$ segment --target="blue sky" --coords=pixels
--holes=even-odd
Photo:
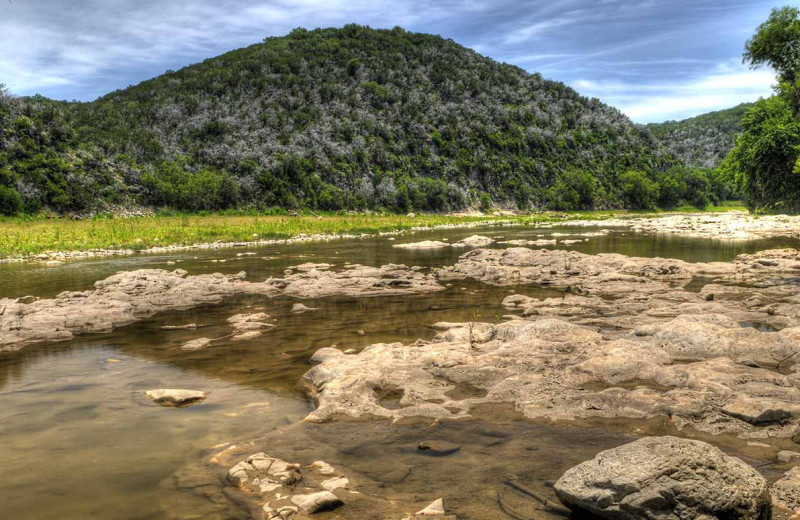
[[[618,107],[638,123],[679,119],[770,95],[773,75],[769,70],[751,71],[740,62],[744,43],[778,3],[740,0],[467,0],[461,1],[367,0],[0,0],[0,80],[16,95],[40,94],[59,99],[91,100],[106,93],[230,50],[261,41],[266,36],[283,35],[293,28],[339,26],[353,22],[380,28],[399,25],[409,30],[439,34],[489,56],[566,83],[582,93]]]

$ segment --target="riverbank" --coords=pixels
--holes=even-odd
[[[77,220],[33,218],[0,218],[0,261],[59,261],[90,257],[126,255],[142,252],[160,253],[181,250],[268,245],[293,241],[320,240],[410,231],[422,229],[514,224],[519,225],[573,220],[596,220],[652,217],[677,213],[671,212],[584,211],[580,212],[547,212],[528,214],[485,215],[481,214],[429,215],[408,216],[379,214],[301,216],[249,215],[206,215],[150,216]],[[739,204],[710,208],[707,213],[744,209]]]

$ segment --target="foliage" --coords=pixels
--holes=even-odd
[[[569,169],[560,173],[557,181],[548,191],[548,206],[553,209],[562,210],[577,210],[592,209],[595,203],[595,199],[597,192],[597,184],[596,180],[589,172],[580,170]]]
[[[275,206],[291,208],[441,211],[480,206],[485,192],[497,206],[540,207],[547,204],[549,191],[564,170],[576,168],[595,178],[605,207],[619,206],[618,176],[628,169],[654,171],[670,166],[671,160],[646,129],[634,125],[621,113],[595,99],[585,99],[567,86],[481,56],[449,40],[432,35],[348,25],[339,29],[294,30],[288,35],[225,54],[105,96],[91,103],[58,103],[44,100],[16,99],[14,104],[31,108],[34,129],[42,129],[44,104],[55,108],[66,138],[46,145],[47,167],[27,165],[28,158],[11,160],[22,198],[59,211],[80,211],[87,204],[109,204],[112,194],[125,201],[187,208],[215,204],[264,209]],[[192,193],[173,194],[158,180],[175,174],[180,190],[202,185],[212,191],[203,203],[192,202]],[[220,176],[231,180],[237,186],[224,197],[217,194]],[[68,192],[72,177],[86,177],[81,193]],[[163,170],[169,163],[181,163],[181,172]],[[23,143],[29,156],[45,151]],[[88,176],[84,164],[91,158],[96,166]],[[53,171],[46,180],[36,172]],[[47,195],[48,180],[57,190]]]
[[[741,122],[742,116],[753,104],[745,103],[729,109],[712,112],[680,121],[669,121],[662,123],[654,123],[647,125],[648,130],[665,146],[674,157],[687,166],[702,168],[716,168],[733,148],[735,137],[742,131]]]
[[[746,195],[747,202],[751,209],[796,212],[800,211],[800,126],[800,92],[798,88],[798,71],[800,67],[800,10],[792,6],[773,10],[768,20],[758,27],[756,34],[746,43],[744,58],[753,67],[769,65],[778,73],[777,94],[769,99],[759,101],[745,115],[742,121],[744,131],[736,140],[735,146],[722,165],[722,172],[737,182]]]
[[[620,177],[620,187],[625,208],[630,209],[651,209],[655,207],[659,194],[659,187],[658,183],[648,178],[646,172],[632,170],[624,173]]]
[[[800,71],[800,8],[787,6],[781,8],[773,9],[768,19],[758,27],[756,34],[745,44],[744,60],[754,68],[769,66],[778,73],[779,83],[796,116],[800,110],[800,88],[798,88],[798,71]]]
[[[800,211],[800,174],[797,170],[797,164],[800,157],[800,125],[783,96],[775,96],[768,99],[759,101],[746,115],[743,121],[745,131],[736,141],[735,147],[723,164],[722,169],[742,186],[751,209],[795,212]]]

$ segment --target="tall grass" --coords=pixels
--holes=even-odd
[[[288,238],[300,235],[326,234],[333,235],[386,232],[407,230],[413,227],[431,227],[485,222],[512,221],[523,224],[572,218],[603,219],[618,216],[645,216],[662,213],[655,212],[586,211],[588,212],[545,213],[523,216],[482,217],[439,215],[421,215],[414,218],[387,214],[357,215],[327,214],[319,218],[312,216],[292,217],[285,215],[243,214],[161,214],[149,217],[117,218],[106,216],[100,218],[81,220],[54,219],[41,217],[0,218],[0,258],[28,256],[50,251],[73,251],[97,249],[129,249],[140,250],[156,246],[188,245],[218,241],[233,242],[275,238]],[[734,203],[724,207],[710,208],[710,211],[740,210],[744,207]],[[679,208],[683,211],[699,211],[695,208]]]
[[[395,215],[327,215],[320,218],[307,216],[299,217],[260,215],[241,216],[235,215],[177,215],[127,218],[108,218],[84,220],[14,218],[0,219],[0,257],[26,256],[51,251],[71,251],[97,249],[144,249],[155,246],[186,245],[218,241],[233,242],[275,238],[288,238],[300,235],[327,234],[333,235],[398,231],[420,226],[428,227],[475,222],[509,220],[509,217],[465,217],[434,215],[411,218]],[[546,217],[511,217],[519,221],[542,220]]]

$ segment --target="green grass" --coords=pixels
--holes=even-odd
[[[303,234],[327,234],[334,235],[399,231],[421,226],[428,227],[475,222],[494,222],[503,220],[540,221],[548,218],[541,216],[513,217],[463,217],[436,215],[424,215],[413,218],[395,215],[357,215],[353,216],[329,215],[317,217],[207,215],[203,216],[166,216],[80,220],[14,218],[0,219],[0,257],[12,257],[27,256],[50,251],[72,251],[96,249],[144,249],[155,246],[186,245],[218,241],[232,242],[276,238],[288,238]]]
[[[169,215],[127,218],[104,218],[81,220],[51,219],[40,217],[0,218],[0,258],[23,257],[51,251],[75,251],[97,249],[128,249],[141,250],[155,246],[188,245],[218,241],[232,242],[276,238],[288,238],[304,234],[327,234],[332,235],[389,232],[407,230],[413,227],[430,227],[465,224],[476,222],[494,223],[508,221],[520,224],[577,218],[586,219],[604,219],[612,217],[654,215],[662,212],[585,211],[581,212],[550,212],[519,216],[485,217],[474,217],[439,215],[420,215],[414,218],[397,215],[323,215],[319,218],[312,216],[294,217],[275,215]],[[713,209],[712,211],[743,209],[742,205],[732,205]]]

